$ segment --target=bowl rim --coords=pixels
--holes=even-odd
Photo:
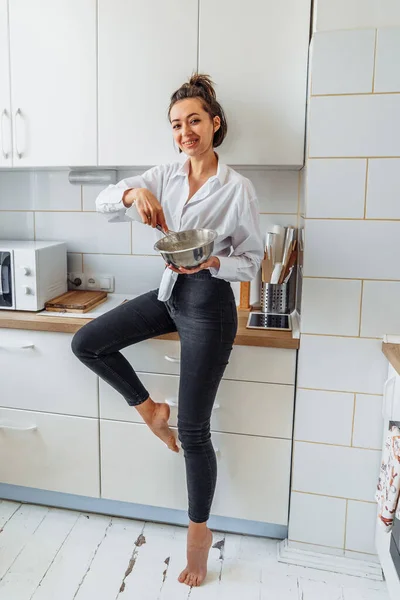
[[[162,254],[178,254],[190,251],[201,248],[215,241],[218,236],[218,234],[215,230],[203,228],[197,228],[199,229],[183,230],[185,231],[175,232],[176,233],[187,233],[195,231],[204,231],[208,232],[212,234],[210,239],[206,242],[202,244],[180,250],[176,250],[172,251],[158,249],[158,243],[164,239],[159,240],[154,244],[153,249]]]

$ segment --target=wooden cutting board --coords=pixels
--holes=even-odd
[[[45,303],[45,309],[48,311],[57,312],[64,311],[68,312],[85,313],[96,307],[107,299],[107,292],[97,291],[71,290]]]

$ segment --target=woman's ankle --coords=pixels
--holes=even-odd
[[[153,419],[155,412],[156,408],[156,404],[149,396],[149,398],[140,404],[135,406],[140,415],[146,423],[151,422]]]

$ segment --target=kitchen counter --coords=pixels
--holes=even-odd
[[[382,346],[382,350],[385,355],[394,369],[400,374],[400,344],[391,343],[383,342]]]
[[[70,333],[74,333],[91,320],[91,319],[42,315],[41,313],[32,313],[24,311],[0,311],[0,328],[7,328]],[[299,339],[294,338],[290,331],[246,329],[246,325],[248,317],[248,312],[244,311],[238,311],[239,321],[238,330],[234,344],[251,346],[270,347],[289,349],[299,349]],[[178,333],[173,333],[157,337],[158,339],[173,340],[179,340]],[[398,359],[400,369],[400,353]]]

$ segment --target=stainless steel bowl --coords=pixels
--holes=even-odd
[[[214,247],[214,242],[218,235],[215,231],[207,229],[194,229],[170,234],[160,240],[154,245],[154,249],[159,252],[167,264],[177,268],[182,267],[188,269],[195,268],[207,260],[212,254]]]

